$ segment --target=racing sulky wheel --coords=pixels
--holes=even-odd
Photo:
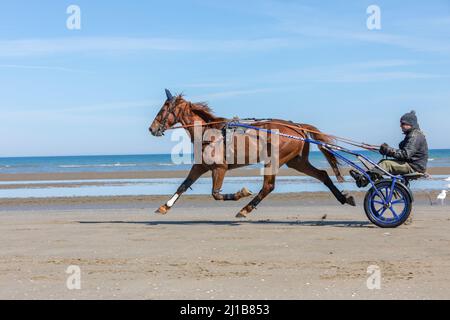
[[[370,221],[377,226],[383,228],[395,228],[403,224],[407,220],[411,213],[413,200],[410,191],[405,185],[398,181],[392,187],[392,179],[377,181],[373,187],[366,194],[364,202],[364,208],[367,216]]]

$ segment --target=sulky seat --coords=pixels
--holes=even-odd
[[[426,173],[414,172],[415,173],[411,173],[403,175],[404,178],[408,181],[421,179],[425,179],[430,178],[430,175]]]

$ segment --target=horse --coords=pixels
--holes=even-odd
[[[229,119],[215,116],[211,108],[205,103],[194,103],[186,100],[182,94],[174,96],[166,89],[166,100],[149,128],[150,133],[157,137],[163,136],[166,130],[171,129],[177,124],[181,124],[181,128],[185,129],[195,147],[194,137],[196,125],[201,125],[202,134],[207,128],[219,130],[224,130]],[[354,198],[338,190],[325,170],[321,170],[313,166],[309,161],[310,143],[296,139],[292,139],[283,135],[278,135],[278,166],[280,167],[284,165],[321,181],[332,193],[340,204],[355,206]],[[212,197],[218,201],[237,201],[253,194],[245,188],[233,194],[222,194],[221,191],[226,171],[250,165],[246,155],[244,163],[212,163],[203,160],[193,165],[187,177],[170,200],[158,208],[155,212],[161,214],[167,214],[182,194],[186,192],[201,176],[210,171],[212,172]],[[320,131],[314,126],[306,124],[293,124],[293,122],[279,119],[271,119],[257,125],[262,129],[279,132],[288,135],[295,135],[305,138],[309,137],[325,143],[332,143],[334,139]],[[260,191],[246,206],[242,208],[236,216],[238,218],[246,218],[260,203],[266,197],[275,189],[276,174],[274,172],[264,173],[263,185]],[[322,152],[333,170],[338,181],[344,181],[339,169],[339,163],[335,156],[319,146]],[[249,153],[249,143],[245,143],[245,154]],[[237,145],[235,144],[232,151],[236,153],[243,150],[237,150]],[[270,146],[273,137],[269,137],[267,142]],[[265,166],[271,165],[265,162]],[[204,142],[202,148],[206,147]]]

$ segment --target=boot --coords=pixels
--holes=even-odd
[[[382,179],[384,174],[384,172],[375,167],[367,171],[367,172],[373,181],[377,181]]]
[[[369,180],[362,174],[354,170],[350,170],[349,172],[351,176],[355,179],[357,187],[359,188],[363,188],[367,186],[369,184]],[[374,182],[380,180],[383,176],[383,172],[377,169],[378,168],[374,168],[372,169],[367,171],[367,173]]]
[[[362,188],[367,186],[369,182],[367,178],[365,176],[358,172],[354,170],[350,170],[349,172],[350,174],[354,179],[358,188]]]

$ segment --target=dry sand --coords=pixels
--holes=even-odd
[[[215,299],[338,299],[342,298],[359,299],[413,299],[450,298],[450,211],[448,206],[430,205],[425,194],[419,195],[415,208],[415,224],[394,229],[380,229],[369,224],[363,212],[360,193],[357,207],[341,206],[327,194],[297,194],[271,195],[247,221],[235,220],[234,215],[246,203],[218,203],[205,196],[185,196],[166,217],[151,213],[167,198],[163,197],[135,197],[111,198],[34,200],[27,204],[0,202],[0,299]],[[66,287],[66,267],[77,264],[81,269],[81,290],[70,291]],[[369,265],[378,265],[381,271],[381,289],[369,290],[366,285]]]

